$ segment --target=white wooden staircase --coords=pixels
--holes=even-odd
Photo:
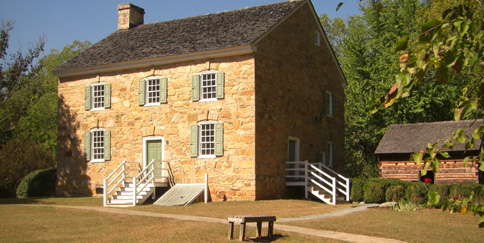
[[[123,161],[109,176],[104,179],[103,188],[103,205],[106,207],[110,206],[115,207],[124,207],[138,205],[144,203],[151,195],[155,199],[156,187],[166,187],[175,185],[174,178],[169,163],[165,161],[157,160],[152,160],[150,164],[146,166],[142,171],[139,167],[134,169],[129,166],[134,164],[139,166],[139,164],[134,162],[129,162]],[[128,176],[134,172],[135,172],[136,176]]]
[[[315,197],[326,203],[336,205],[338,195],[344,196],[344,201],[350,201],[350,184],[349,179],[343,176],[321,163],[310,163],[307,161],[298,161],[296,162],[286,162],[286,186],[304,186],[305,198],[308,199],[310,193]]]

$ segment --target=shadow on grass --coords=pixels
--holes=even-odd
[[[41,199],[48,199],[46,198],[20,198],[22,199],[16,198],[9,198],[5,199],[0,199],[0,204],[56,204],[52,202],[47,202],[43,200],[38,200]]]
[[[256,237],[250,237],[245,240],[247,240],[253,242],[270,242],[277,241],[279,239],[286,238],[289,236],[285,236],[281,234],[274,234],[272,238],[272,239],[266,236]]]

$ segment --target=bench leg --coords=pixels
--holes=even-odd
[[[229,222],[228,229],[228,238],[229,240],[233,239],[234,223],[235,222]]]
[[[262,226],[262,222],[257,222],[257,237],[261,238],[259,237],[261,237]]]
[[[273,221],[269,221],[268,224],[268,235],[269,239],[272,239],[273,237],[273,227],[274,223]]]
[[[245,232],[246,224],[244,223],[240,223],[240,228],[239,241],[244,241],[245,237]]]

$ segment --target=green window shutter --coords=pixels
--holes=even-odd
[[[217,72],[216,75],[216,98],[219,99],[223,99],[224,97],[224,73],[222,72]]]
[[[216,123],[215,126],[215,155],[218,156],[223,156],[223,123]]]
[[[140,80],[139,83],[138,96],[139,94],[138,103],[141,106],[145,105],[145,93],[146,81],[144,80]]]
[[[109,130],[105,130],[104,133],[104,160],[111,160],[111,134]]]
[[[334,97],[332,93],[330,96],[331,103],[330,101],[331,107],[331,114],[329,114],[333,116],[335,113],[335,106]]]
[[[167,103],[167,78],[161,78],[160,81],[160,103]]]
[[[84,135],[84,156],[86,161],[90,161],[91,156],[90,158],[91,142],[91,133],[89,132],[85,132]]]
[[[85,89],[85,110],[90,110],[91,108],[91,86],[86,86]]]
[[[198,74],[192,76],[192,101],[199,101],[200,99],[200,75]]]
[[[104,87],[104,107],[106,108],[110,108],[111,106],[111,84],[105,84]]]
[[[191,125],[190,132],[191,136],[190,141],[190,155],[192,158],[198,156],[198,125]]]
[[[329,115],[329,94],[326,92],[324,92],[323,95],[324,109],[324,113],[327,115]]]

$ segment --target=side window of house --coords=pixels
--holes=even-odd
[[[334,116],[334,101],[333,94],[330,92],[324,92],[323,96],[324,102],[324,111],[326,115],[330,116]]]
[[[334,154],[333,143],[329,142],[331,143],[328,143],[328,163],[329,167],[333,167],[334,163]]]
[[[167,103],[167,78],[157,77],[151,77],[139,81],[138,96],[139,94],[138,104],[142,106],[150,106],[159,105],[163,103]]]
[[[315,31],[314,38],[314,43],[316,46],[320,46],[321,44],[321,34],[317,31]]]
[[[111,102],[111,86],[110,84],[100,83],[95,83],[85,87],[85,110],[102,110],[106,108],[110,108]]]
[[[203,72],[199,74],[192,75],[192,101],[211,101],[224,98],[224,72],[209,71],[211,72]]]
[[[223,156],[223,123],[207,122],[202,122],[198,124],[191,126],[191,130],[190,153],[191,157],[206,158],[214,158],[217,156]]]
[[[111,138],[110,140],[111,135],[109,130],[101,129],[93,129],[88,132],[85,132],[84,137],[84,155],[86,161],[95,162],[103,162],[111,159]]]

